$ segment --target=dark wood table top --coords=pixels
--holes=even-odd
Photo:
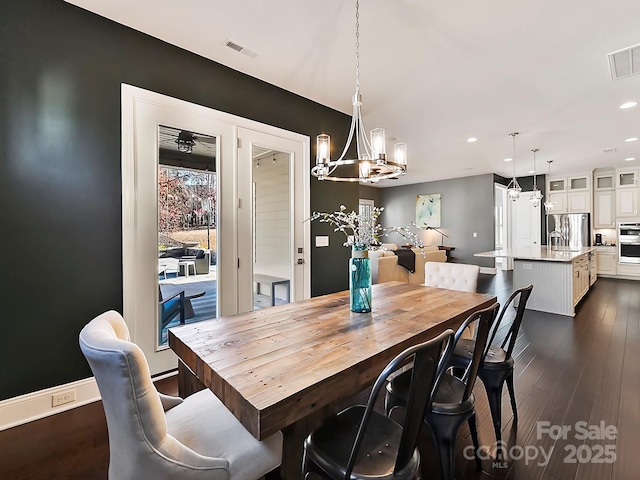
[[[373,285],[373,312],[364,314],[350,312],[348,291],[341,292],[261,310],[176,327],[169,330],[169,345],[204,385],[212,390],[256,438],[263,439],[331,403],[359,392],[372,383],[389,361],[408,346],[427,340],[448,328],[455,328],[474,311],[487,307],[496,301],[495,296],[426,287],[396,282]]]

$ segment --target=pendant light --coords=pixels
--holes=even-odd
[[[516,178],[516,173],[515,142],[515,138],[518,134],[518,132],[514,132],[508,135],[512,136],[513,144],[513,177],[511,181],[507,187],[507,192],[508,198],[515,202],[519,197],[520,193],[522,189],[518,182]]]
[[[327,180],[345,182],[377,183],[379,180],[397,178],[406,173],[407,165],[407,143],[395,143],[394,148],[394,155],[393,160],[388,159],[386,153],[384,128],[372,129],[368,140],[361,113],[362,98],[359,89],[359,1],[356,0],[356,30],[355,34],[356,56],[356,82],[352,105],[352,119],[348,138],[342,154],[337,160],[330,160],[330,137],[326,134],[317,135],[316,154],[316,164],[311,170],[311,174],[321,180]],[[356,144],[356,159],[351,159],[344,158],[355,136]],[[357,165],[358,175],[355,175],[354,169],[344,168],[352,165]]]
[[[535,208],[539,206],[542,198],[543,197],[541,191],[537,187],[536,176],[537,172],[536,167],[536,152],[540,150],[536,148],[531,150],[533,153],[533,189],[531,193],[530,199],[531,205]]]
[[[544,203],[545,211],[546,213],[550,213],[554,208],[554,204],[550,199],[550,193],[548,192],[547,191],[546,200]],[[550,170],[551,164],[554,160],[549,160],[548,162],[547,160],[548,166],[548,178],[550,175]],[[549,182],[546,183],[549,184]]]

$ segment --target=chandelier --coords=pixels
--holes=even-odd
[[[547,192],[547,198],[545,202],[544,201],[545,212],[547,213],[551,212],[554,208],[554,204],[550,199],[550,194],[551,193]],[[550,170],[551,164],[554,160],[549,160],[548,162],[547,160],[548,166],[548,176],[550,176]]]
[[[515,147],[515,138],[518,134],[518,132],[514,132],[508,135],[512,136],[513,144],[513,155],[512,159],[513,163],[513,177],[507,187],[507,192],[508,198],[516,202],[518,198],[522,189],[517,180],[516,175],[516,170]]]
[[[530,197],[530,201],[533,207],[539,207],[540,203],[543,196],[541,192],[537,187],[536,176],[537,173],[536,168],[536,152],[540,150],[536,148],[531,150],[533,153],[533,189]]]
[[[363,123],[361,111],[362,100],[359,87],[359,1],[356,0],[356,30],[355,34],[356,68],[356,74],[355,93],[353,97],[352,119],[348,139],[340,157],[336,160],[331,160],[330,136],[326,134],[317,135],[316,165],[311,169],[311,173],[320,180],[372,183],[385,179],[397,178],[405,173],[407,168],[407,143],[395,143],[393,161],[387,159],[385,141],[385,131],[381,127],[371,130],[369,140]],[[355,136],[357,157],[354,159],[345,158]],[[358,173],[356,177],[354,169],[348,166],[358,166]]]

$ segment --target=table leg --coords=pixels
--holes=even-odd
[[[304,418],[282,430],[283,436],[283,455],[280,470],[280,475],[283,480],[300,480],[302,477],[302,463],[304,447],[304,441],[311,432],[320,426],[325,419],[335,414],[336,407],[333,403],[316,411]]]
[[[271,283],[271,306],[275,306],[275,299],[276,301],[275,294],[275,287],[276,287],[275,283]]]
[[[178,362],[178,395],[183,398],[185,398],[190,395],[204,389],[206,387],[196,376],[189,367],[184,364],[180,359]]]

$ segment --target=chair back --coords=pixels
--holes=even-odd
[[[124,472],[133,467],[127,463],[151,456],[167,437],[167,424],[160,398],[152,382],[148,365],[145,356],[139,347],[130,341],[128,328],[121,315],[114,311],[108,311],[97,317],[87,324],[80,333],[79,338],[80,347],[92,370],[99,388],[107,421],[110,447],[110,478],[125,478]]]
[[[464,331],[470,324],[475,323],[476,337],[474,350],[471,361],[463,374],[462,379],[466,386],[461,402],[465,402],[471,394],[474,386],[478,371],[488,351],[490,344],[488,341],[491,328],[497,316],[500,305],[496,302],[491,306],[479,311],[475,312],[466,319],[456,332],[454,340],[451,346],[451,352],[445,352],[446,356],[450,355],[458,341],[462,336]]]
[[[395,465],[394,472],[402,471],[408,464],[414,454],[421,426],[426,409],[431,407],[433,391],[437,385],[439,371],[443,371],[448,360],[443,353],[452,351],[449,345],[453,344],[454,331],[449,329],[436,337],[426,342],[408,348],[393,359],[385,368],[379,376],[372,389],[350,455],[345,473],[345,479],[349,479],[361,445],[363,441],[366,428],[378,395],[383,388],[389,376],[413,358],[409,398]]]
[[[476,292],[477,288],[477,284],[480,267],[476,265],[452,263],[432,262],[427,262],[425,265],[425,281],[424,285],[434,287],[469,292]]]
[[[526,307],[527,302],[532,292],[533,284],[527,286],[519,289],[512,293],[501,310],[492,332],[488,345],[492,344],[500,326],[505,314],[514,302],[517,297],[518,301],[516,308],[516,314],[507,334],[502,342],[501,347],[507,353],[507,358],[511,357],[522,321]]]

